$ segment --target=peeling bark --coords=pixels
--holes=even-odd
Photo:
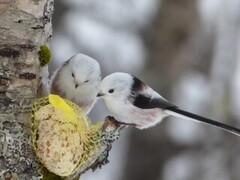
[[[53,9],[53,0],[0,0],[0,179],[39,179],[39,175],[36,168],[38,163],[31,144],[30,115],[32,101],[36,98],[42,79],[41,74],[42,70],[38,58],[38,53],[40,45],[49,45],[52,34],[52,29],[51,20]]]

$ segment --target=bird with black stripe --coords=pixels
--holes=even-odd
[[[137,128],[142,129],[148,128],[154,126],[158,123],[165,117],[171,115],[185,119],[193,120],[199,122],[207,124],[212,125],[219,128],[234,134],[240,136],[240,129],[236,128],[214,120],[200,116],[190,112],[183,110],[177,106],[170,103],[159,94],[151,88],[136,77],[132,75],[125,73],[120,72],[116,72],[105,77],[101,82],[99,86],[99,92],[97,96],[103,98],[105,103],[109,110],[116,114],[120,119],[120,121],[126,124],[133,125]]]

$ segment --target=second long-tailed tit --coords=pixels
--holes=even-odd
[[[147,85],[140,80],[134,76],[126,73],[117,72],[110,75],[104,78],[100,84],[99,89],[98,97],[102,96],[109,110],[118,115],[121,121],[127,124],[131,124],[136,126],[137,128],[142,129],[148,128],[155,125],[161,121],[165,117],[171,115],[182,118],[196,121],[212,125],[232,133],[240,136],[240,129],[197,115],[186,111],[181,109],[175,105],[170,103],[160,95]]]
[[[98,62],[92,58],[83,54],[76,54],[68,60],[64,62],[62,66],[55,71],[50,81],[50,93],[58,95],[75,103],[81,107],[86,113],[89,113],[97,99],[96,97],[98,92],[98,87],[101,80],[101,74],[100,67]]]

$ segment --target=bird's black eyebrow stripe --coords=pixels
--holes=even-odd
[[[152,99],[151,97],[147,97],[141,94],[140,94],[136,96],[135,97],[133,103],[133,105],[139,108],[146,109],[159,108],[164,109],[171,108],[176,107],[174,108],[178,107],[161,98],[154,98]]]
[[[69,59],[63,63],[63,66],[65,66],[69,63],[71,59]]]
[[[131,89],[133,91],[138,91],[144,88],[145,85],[144,84],[141,80],[136,77],[132,75],[133,81],[133,83]]]

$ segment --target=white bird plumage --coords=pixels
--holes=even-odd
[[[199,122],[212,125],[237,135],[240,135],[240,129],[194,114],[183,110],[176,106],[170,103],[155,91],[146,84],[134,76],[129,74],[120,72],[116,72],[105,77],[102,81],[99,86],[99,90],[98,97],[103,97],[105,103],[109,110],[116,114],[120,118],[119,120],[125,123],[130,124],[134,124],[137,128],[142,129],[148,128],[155,125],[161,121],[165,117],[171,115],[182,118],[187,119],[193,120]]]
[[[104,78],[100,84],[99,89],[99,96],[102,96],[106,105],[110,111],[116,114],[121,118],[120,121],[131,124],[135,124],[137,128],[142,129],[150,127],[161,121],[161,119],[167,116],[166,112],[156,109],[147,109],[143,110],[134,106],[131,100],[134,95],[131,88],[134,83],[134,78],[130,74],[118,72],[110,75]],[[142,87],[145,95],[154,98],[163,98],[157,93],[149,87],[147,88]],[[115,91],[112,94],[111,91]],[[139,91],[140,89],[141,87],[139,87]]]
[[[75,103],[81,107],[88,114],[97,100],[96,96],[98,92],[98,87],[101,80],[101,72],[99,63],[94,59],[86,55],[82,54],[76,54],[68,60],[64,62],[62,66],[57,69],[52,76],[50,82],[50,93],[58,95]]]

